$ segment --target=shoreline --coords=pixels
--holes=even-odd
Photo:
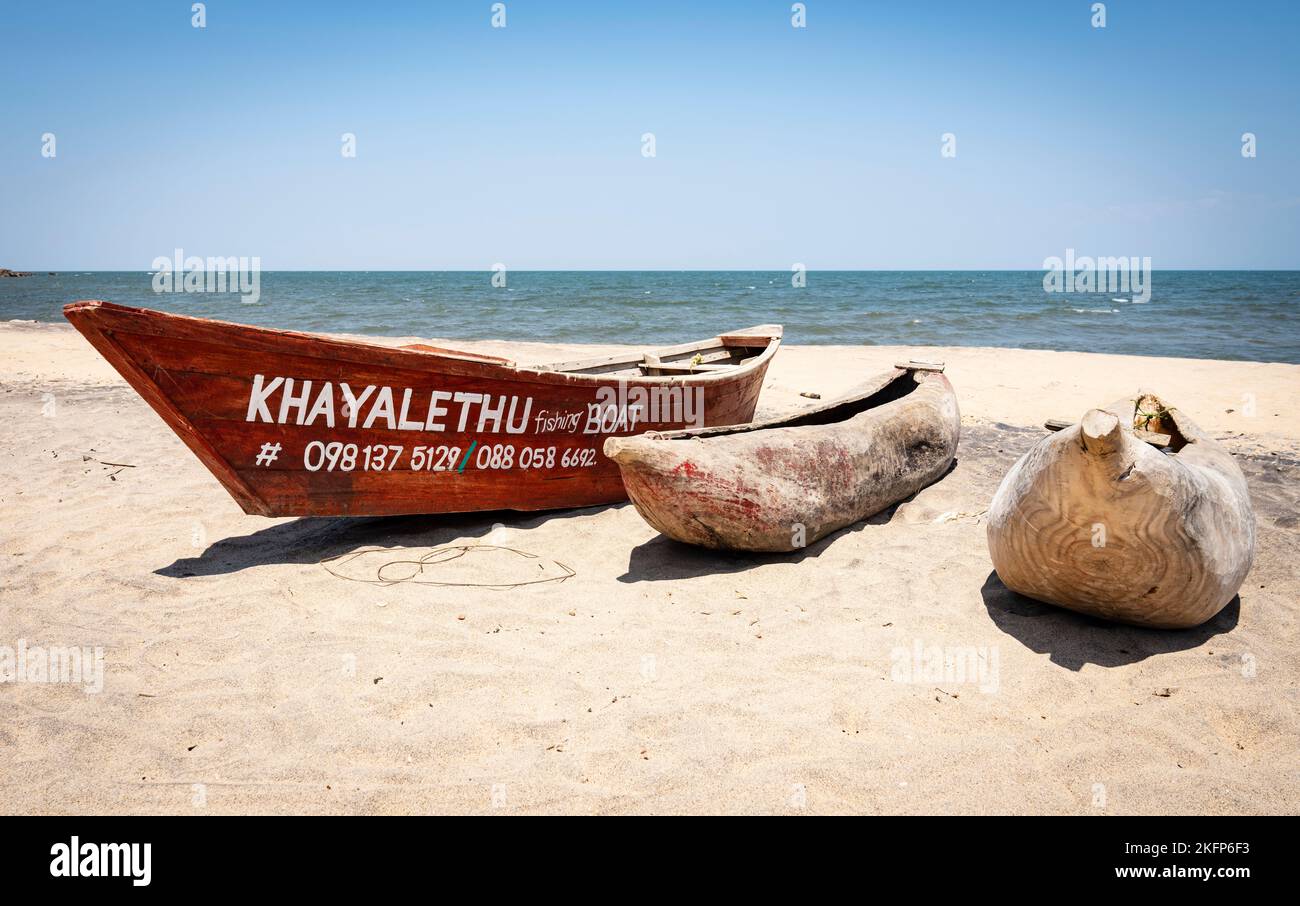
[[[944,362],[964,417],[1033,428],[1054,417],[1075,420],[1092,407],[1104,405],[1140,387],[1156,391],[1222,440],[1249,439],[1254,447],[1283,447],[1300,454],[1300,410],[1291,405],[1300,380],[1300,365],[1254,361],[1127,355],[1008,347],[784,344],[772,364],[759,403],[760,414],[773,415],[813,404],[802,392],[819,392],[824,401],[902,359]],[[73,382],[127,385],[69,324],[37,321],[0,321],[0,382]],[[510,358],[522,364],[537,364],[637,350],[638,345],[545,343],[492,339],[471,340],[412,336],[379,336],[338,333],[329,335],[392,346],[420,342]]]

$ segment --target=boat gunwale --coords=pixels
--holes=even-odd
[[[769,362],[781,346],[782,332],[778,325],[760,325],[694,342],[640,351],[642,355],[694,346],[723,345],[723,337],[746,336],[746,331],[769,330],[766,334],[753,333],[754,340],[767,342],[760,353],[726,370],[672,375],[593,374],[556,370],[545,364],[529,366],[456,351],[410,348],[330,335],[252,325],[118,304],[101,300],[81,300],[65,305],[62,314],[80,330],[77,319],[86,319],[85,327],[110,337],[114,330],[141,335],[193,340],[270,353],[285,353],[415,371],[432,371],[431,364],[440,362],[448,373],[544,384],[581,384],[604,385],[622,383],[660,386],[723,383],[746,377]],[[102,319],[131,318],[131,331],[110,323],[97,323]],[[231,342],[232,337],[245,342]]]
[[[936,373],[936,377],[918,381],[902,395],[871,406],[860,406],[903,378],[931,370],[899,367],[895,366],[876,375],[850,389],[845,395],[804,409],[752,421],[748,424],[685,429],[671,432],[649,431],[639,436],[646,439],[660,441],[688,440],[739,435],[764,430],[797,427],[828,426],[842,423],[868,412],[876,412],[893,403],[907,399],[927,381],[943,382],[948,392],[952,392],[951,383],[941,374]],[[793,423],[841,409],[853,409],[859,407],[840,418],[824,422],[812,422],[806,425]]]

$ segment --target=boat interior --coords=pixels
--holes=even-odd
[[[1179,429],[1176,422],[1176,411],[1169,408],[1157,397],[1151,394],[1143,394],[1135,401],[1133,417],[1133,431],[1138,438],[1169,453],[1177,453],[1189,442]]]
[[[764,325],[705,340],[647,351],[627,353],[535,366],[536,370],[591,375],[636,377],[689,375],[731,370],[744,365],[763,354],[773,342],[780,341],[781,326]]]
[[[926,363],[916,368],[900,365],[895,369],[874,377],[842,397],[798,412],[752,422],[748,424],[684,430],[657,434],[660,438],[683,439],[739,434],[763,429],[836,424],[859,414],[905,398],[920,388],[915,371],[941,371],[943,366]]]

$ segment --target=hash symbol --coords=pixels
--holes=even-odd
[[[261,451],[256,460],[256,465],[268,465],[275,461],[281,449],[281,444],[277,442],[274,445],[268,442],[262,445]]]

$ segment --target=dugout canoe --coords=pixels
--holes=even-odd
[[[1245,477],[1229,452],[1180,411],[1145,390],[1101,409],[1090,410],[1079,423],[1062,427],[1059,421],[1047,423],[1060,432],[1042,439],[1015,464],[999,486],[988,513],[987,536],[994,567],[1005,586],[1026,596],[1105,619],[1160,628],[1195,627],[1216,615],[1238,592],[1254,559],[1255,523]]]
[[[655,429],[737,424],[751,420],[766,371],[780,344],[781,327],[765,325],[677,346],[548,365],[519,365],[507,359],[416,344],[403,346],[257,327],[84,300],[64,307],[65,316],[172,428],[247,513],[268,516],[427,514],[501,509],[536,510],[605,504],[627,499],[618,468],[600,452],[604,438]]]
[[[605,440],[605,453],[620,466],[629,495],[642,517],[658,531],[676,540],[715,549],[772,552],[791,552],[905,499],[943,476],[953,462],[961,428],[956,396],[940,365],[905,362],[866,382],[845,397],[785,416],[736,427],[654,433]]]

